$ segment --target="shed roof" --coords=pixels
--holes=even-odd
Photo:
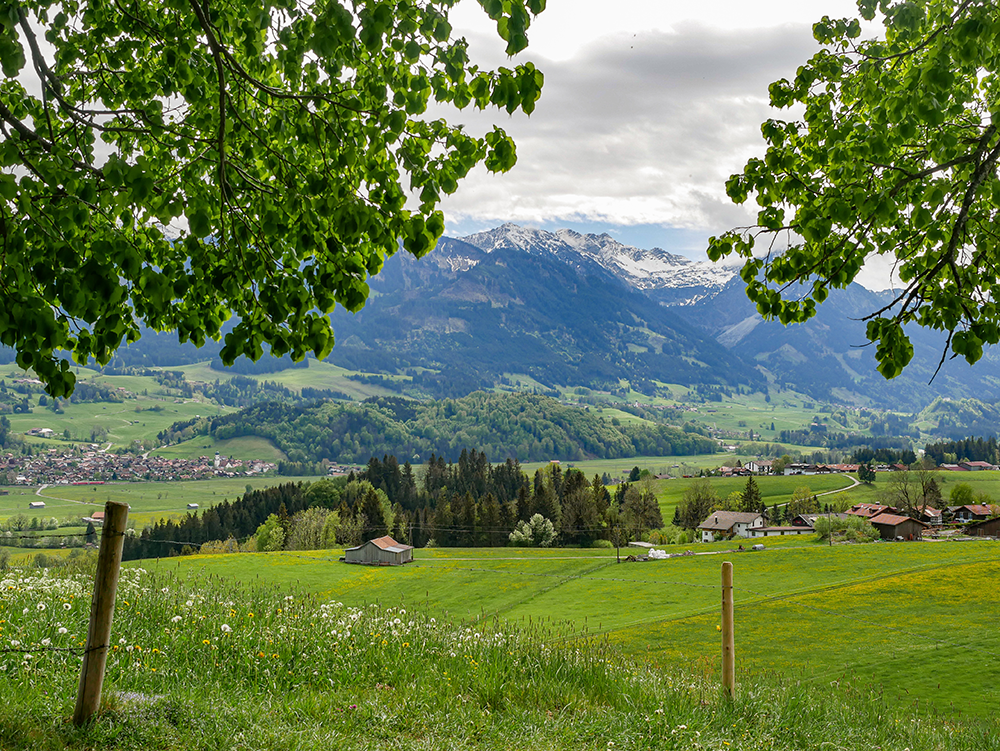
[[[891,514],[881,514],[869,520],[874,525],[897,526],[909,520],[927,528],[927,524],[920,520],[905,516],[899,516]]]
[[[392,538],[388,536],[372,539],[358,546],[345,549],[348,550],[358,550],[370,543],[388,552],[398,553],[407,550],[413,550],[412,546],[402,544],[397,542]]]
[[[968,504],[958,507],[953,507],[955,512],[965,509],[969,510],[970,514],[988,516],[991,514],[991,509],[989,506],[978,504]]]

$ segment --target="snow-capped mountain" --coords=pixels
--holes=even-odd
[[[508,223],[494,229],[466,236],[462,240],[488,253],[508,249],[515,249],[538,255],[551,255],[587,273],[603,273],[632,288],[640,290],[656,301],[668,305],[687,305],[717,294],[736,274],[739,266],[697,262],[658,248],[643,249],[623,244],[607,234],[583,234],[567,228],[553,232],[526,228]]]

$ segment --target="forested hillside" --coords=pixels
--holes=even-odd
[[[653,423],[618,425],[596,412],[564,405],[552,398],[527,394],[506,395],[478,392],[461,399],[421,402],[392,398],[376,398],[357,405],[326,401],[305,405],[268,403],[252,406],[237,413],[175,425],[159,435],[164,441],[184,430],[221,439],[252,435],[270,439],[294,462],[336,461],[365,463],[372,455],[392,454],[419,462],[433,454],[456,460],[462,449],[473,445],[496,462],[512,456],[522,461],[579,460],[586,458],[618,458],[642,455],[665,456],[715,452],[716,442],[699,433]]]

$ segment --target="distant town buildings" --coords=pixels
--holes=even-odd
[[[196,460],[160,457],[155,455],[121,454],[100,451],[96,449],[79,453],[72,453],[51,449],[32,456],[25,456],[10,454],[0,455],[0,477],[5,476],[8,483],[22,485],[53,484],[88,484],[112,481],[173,481],[260,475],[277,469],[276,464],[270,462],[216,457],[215,461],[203,456]]]

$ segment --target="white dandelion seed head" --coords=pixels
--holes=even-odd
[[[64,627],[60,627],[57,632],[61,635],[68,633],[68,629]]]
[[[229,633],[233,630],[232,629],[228,624],[222,624],[220,628],[220,630],[224,633]]]
[[[176,615],[170,619],[174,623],[180,622],[182,620],[182,616],[178,615]]]

